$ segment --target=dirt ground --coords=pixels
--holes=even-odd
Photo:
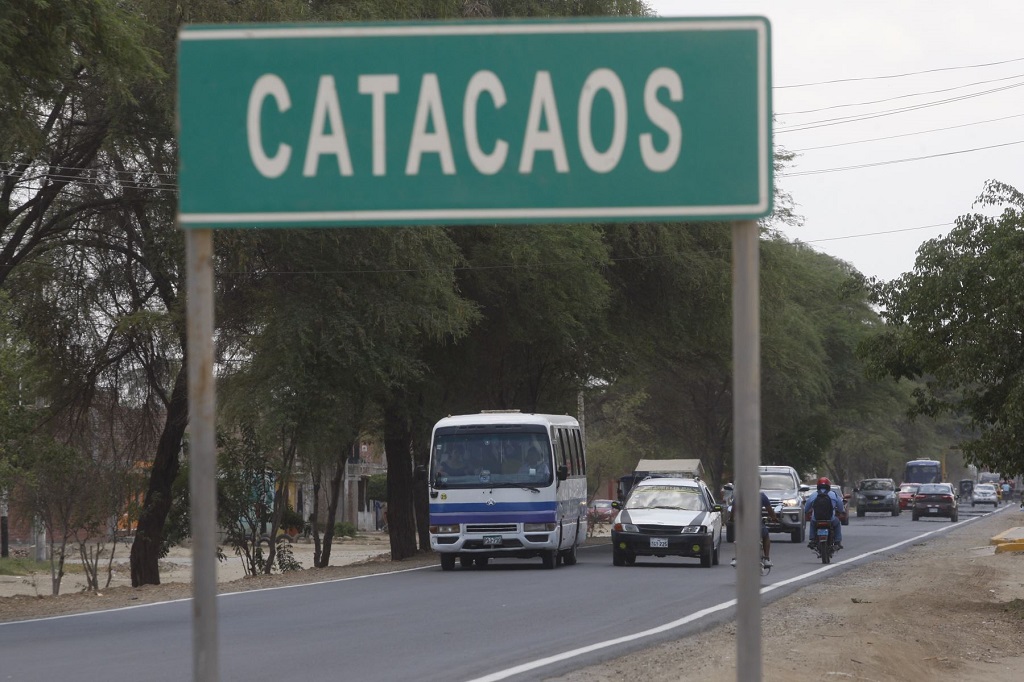
[[[989,539],[1011,528],[1024,527],[1024,512],[1013,509],[996,514],[872,563],[843,572],[824,583],[811,585],[763,607],[763,679],[769,682],[832,679],[875,681],[914,679],[1019,682],[1024,676],[1024,552],[995,554]],[[641,679],[647,682],[676,682],[680,680],[735,682],[735,626],[731,622],[690,637],[628,655],[557,678],[558,682],[619,682],[624,679]],[[60,597],[38,596],[24,578],[16,591],[6,577],[0,588],[0,622],[191,597],[190,571],[186,549],[167,558],[162,585],[135,589],[121,585],[95,594],[67,591]],[[436,557],[426,553],[402,562],[390,562],[386,536],[368,535],[334,548],[331,567],[253,578],[233,574],[234,569],[222,566],[217,573],[224,592],[317,581],[437,564]],[[295,557],[305,566],[311,566],[312,545],[295,544]],[[48,574],[34,578],[40,594],[48,592]],[[833,631],[824,644],[816,633]],[[605,543],[607,538],[596,537],[588,542]]]

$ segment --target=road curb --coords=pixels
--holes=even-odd
[[[995,553],[1014,552],[1024,552],[1024,527],[1016,527],[1007,530],[995,536],[990,539],[990,544],[995,545]]]

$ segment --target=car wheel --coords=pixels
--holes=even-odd
[[[803,543],[805,538],[804,533],[804,525],[802,522],[799,527],[791,531],[791,542],[796,543]]]
[[[488,565],[489,561],[489,557],[480,557],[476,558],[474,562],[477,569],[483,569]]]
[[[712,547],[706,550],[702,550],[700,554],[700,566],[706,568],[710,568],[713,564],[713,556],[712,558],[713,551]]]
[[[912,516],[912,520],[914,521],[918,521],[919,519],[919,515],[915,513],[913,513]]]
[[[541,557],[542,559],[542,565],[544,569],[554,569],[558,563],[556,561],[558,554],[557,550],[551,550],[543,553]]]
[[[951,522],[956,523],[958,519],[958,515],[957,513],[953,513],[950,518],[951,520]]]
[[[732,524],[728,524],[726,527],[726,540],[729,544],[735,542],[735,526]]]
[[[462,568],[468,568],[473,566],[474,560],[472,557],[466,556],[459,556],[459,563]]]
[[[613,566],[626,566],[625,555],[623,551],[613,546]]]
[[[891,511],[891,516],[894,517],[898,516],[900,512],[898,505],[897,507],[894,507]]]
[[[714,547],[712,557],[712,565],[720,565],[720,543]]]
[[[627,565],[631,566],[635,565],[637,557],[633,552],[627,552],[625,556],[625,561]]]
[[[442,571],[450,571],[454,569],[456,557],[452,554],[440,554],[440,563]]]
[[[562,553],[562,562],[567,566],[577,565],[577,548],[575,544],[566,550]]]
[[[971,503],[972,508],[975,507],[975,504],[972,500],[972,505]]]
[[[861,510],[858,510],[857,512],[857,516],[858,518],[862,518],[865,516],[866,512]]]

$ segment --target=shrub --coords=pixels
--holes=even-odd
[[[349,522],[337,522],[334,527],[334,535],[338,537],[348,537],[355,538],[357,534],[357,529],[355,525]]]

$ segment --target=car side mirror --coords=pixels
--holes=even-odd
[[[712,506],[712,511],[721,513],[723,510],[723,508],[721,504],[716,504]]]
[[[617,501],[612,501],[611,505],[613,509],[619,510],[622,508],[622,504],[619,501],[615,500]]]
[[[809,492],[811,489],[809,485],[805,484],[801,484],[799,487],[799,491],[802,492]]]
[[[557,467],[556,476],[559,481],[563,481],[567,480],[568,474],[568,467],[565,465],[561,465]]]

